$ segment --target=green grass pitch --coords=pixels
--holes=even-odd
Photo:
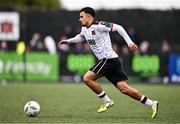
[[[102,84],[103,88],[109,96],[109,97],[113,99],[115,103],[115,105],[107,111],[103,113],[97,113],[97,110],[103,102],[85,85],[83,84],[78,84],[52,83],[50,82],[45,84],[41,83],[14,83],[6,85],[0,85],[0,123],[108,123],[106,124],[115,123],[160,123],[164,124],[175,123],[180,123],[180,86],[176,85],[153,85],[133,84],[132,86],[136,88],[141,92],[153,99],[158,100],[160,105],[159,108],[159,113],[155,119],[150,119],[150,109],[146,106],[124,95],[117,90],[113,85],[109,84]],[[24,114],[23,109],[25,103],[31,100],[35,100],[39,102],[41,107],[41,113],[36,117],[28,117]]]

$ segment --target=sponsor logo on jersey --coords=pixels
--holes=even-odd
[[[96,43],[94,39],[90,39],[86,40],[88,41],[90,45],[95,45]]]

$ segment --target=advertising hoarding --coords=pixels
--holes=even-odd
[[[169,59],[169,68],[168,66],[169,74],[168,73],[170,81],[170,82],[175,83],[180,83],[180,54],[170,54]]]
[[[13,41],[18,41],[20,36],[20,20],[19,13],[17,12],[0,12],[0,40]]]
[[[24,78],[28,80],[58,80],[58,67],[59,59],[57,55],[52,55],[45,53],[29,53],[25,56],[14,53],[0,53],[0,79],[17,80],[23,80]],[[22,58],[25,57],[27,58]]]

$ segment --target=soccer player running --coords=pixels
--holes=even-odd
[[[80,15],[79,20],[82,25],[82,28],[80,33],[73,38],[72,38],[65,40],[60,41],[58,45],[60,45],[66,43],[75,43],[85,41],[87,41],[96,57],[98,58],[98,62],[91,68],[89,69],[85,75],[84,74],[83,80],[87,86],[93,90],[97,95],[98,97],[104,101],[104,104],[97,111],[98,113],[106,111],[109,107],[113,106],[114,104],[113,100],[110,99],[100,85],[96,80],[101,77],[104,76],[122,93],[127,95],[136,100],[137,100],[146,105],[149,106],[152,111],[151,119],[156,117],[158,110],[158,101],[154,101],[139,92],[139,91],[132,87],[128,85],[126,81],[128,78],[126,74],[123,69],[122,63],[118,57],[118,56],[112,48],[109,32],[112,32],[117,31],[125,40],[128,46],[128,47],[132,53],[136,53],[138,50],[138,48],[136,44],[134,44],[122,26],[118,25],[118,24],[101,21],[99,22],[95,21],[95,13],[94,9],[89,7],[85,7],[80,10]]]

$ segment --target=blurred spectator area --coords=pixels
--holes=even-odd
[[[132,29],[137,32],[138,32],[135,36],[135,42],[137,42],[137,44],[141,44],[139,43],[144,40],[148,40],[151,44],[152,48],[158,50],[159,48],[160,47],[156,44],[161,42],[164,37],[169,40],[169,43],[174,47],[176,48],[173,49],[178,49],[177,45],[175,44],[179,43],[180,35],[179,36],[180,28],[180,15],[180,10],[164,11],[157,11],[135,10],[126,10],[110,11],[100,10],[102,11],[97,11],[96,21],[97,20],[102,20],[110,22],[114,22],[119,24],[123,26],[128,33],[133,31],[132,30]],[[57,42],[61,36],[65,35],[68,37],[75,36],[75,35],[80,29],[79,30],[80,25],[78,19],[79,21],[79,12],[77,11],[72,11],[72,12],[61,10],[55,10],[53,11],[28,11],[26,16],[26,20],[22,20],[23,23],[25,21],[26,26],[25,30],[26,34],[25,34],[29,41],[30,38],[33,33],[38,31],[39,32],[43,35],[49,34],[54,37]],[[123,42],[123,38],[119,37],[119,35],[115,33],[113,33],[113,41],[117,42],[119,44],[124,44]],[[140,40],[142,41],[137,41]]]
[[[150,42],[151,49],[158,51],[160,49],[158,44],[160,44],[163,38],[167,39],[172,48],[170,48],[174,51],[180,51],[179,46],[180,42],[179,41],[180,37],[179,32],[180,34],[180,10],[157,11],[143,10],[138,9],[134,10],[97,10],[96,20],[100,21],[101,20],[112,22],[122,25],[128,33],[134,42],[140,45],[142,41],[146,40]],[[58,9],[31,9],[33,10],[27,9],[29,10],[18,10],[20,14],[20,18],[21,25],[20,23],[21,36],[20,40],[26,41],[26,45],[30,44],[31,39],[33,34],[37,32],[40,34],[42,39],[43,39],[48,35],[52,36],[56,43],[56,44],[62,36],[66,36],[67,38],[75,36],[76,34],[80,32],[79,15],[79,11],[69,11]],[[116,33],[111,33],[112,39],[116,44],[121,46],[125,45],[124,39]],[[13,11],[17,11],[16,8],[13,8]],[[8,46],[11,46],[11,43],[8,43]]]

